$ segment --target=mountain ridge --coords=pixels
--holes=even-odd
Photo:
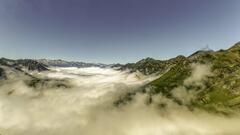
[[[146,75],[155,74],[160,75],[160,77],[144,86],[144,87],[137,91],[131,92],[123,95],[120,99],[115,102],[116,105],[120,105],[125,104],[133,99],[137,93],[144,93],[149,95],[149,102],[151,101],[151,97],[161,94],[171,99],[176,102],[180,105],[184,104],[183,99],[179,99],[174,96],[174,91],[180,88],[187,93],[193,92],[197,93],[187,106],[190,108],[201,108],[208,111],[220,113],[225,114],[231,114],[232,111],[240,110],[240,46],[239,42],[234,45],[228,49],[224,50],[215,51],[209,50],[202,50],[198,51],[187,57],[183,56],[176,57],[165,61],[161,61],[150,59],[146,59],[138,61],[140,62],[132,63],[130,66],[127,64],[123,66],[123,70],[127,69],[131,72],[139,71]],[[188,81],[195,77],[199,78],[199,75],[203,74],[208,73],[204,80],[198,80],[199,82]],[[162,69],[155,70],[155,69],[159,64],[162,65]],[[197,65],[201,68],[197,68],[199,71],[194,71],[197,70],[192,68]],[[161,70],[166,71],[161,73]],[[143,62],[145,64],[138,64]],[[203,69],[207,71],[200,71]],[[191,83],[186,84],[187,81]],[[153,68],[154,70],[148,70]],[[152,72],[145,72],[150,71]]]
[[[108,66],[107,64],[97,63],[89,63],[83,62],[71,61],[67,61],[59,59],[54,60],[48,59],[37,59],[36,61],[43,64],[50,66],[57,67],[77,67],[81,68],[86,67],[104,67]]]

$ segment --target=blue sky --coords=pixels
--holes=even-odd
[[[60,59],[91,62],[114,63],[122,63],[133,62],[146,57],[152,57],[158,59],[167,59],[182,54],[187,56],[195,51],[208,45],[213,49],[227,48],[240,40],[240,15],[239,10],[240,0],[0,0],[0,53],[1,57],[14,58],[32,58],[36,59],[41,58]]]

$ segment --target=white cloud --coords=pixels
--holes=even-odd
[[[192,84],[198,85],[202,85],[202,83],[205,79],[206,80],[207,77],[212,76],[210,65],[203,64],[199,64],[195,63],[197,64],[192,64],[192,72],[191,76],[184,81],[184,85],[194,85]]]
[[[45,76],[56,78],[69,78],[75,84],[73,88],[65,89],[56,88],[37,90],[27,87],[21,80],[6,84],[0,87],[0,133],[4,135],[80,135],[78,134],[87,135],[184,135],[237,135],[240,131],[238,127],[240,121],[239,117],[227,118],[222,116],[214,115],[199,111],[192,112],[182,106],[176,104],[167,98],[160,95],[153,97],[153,104],[147,106],[145,102],[148,95],[138,94],[132,103],[120,108],[113,107],[112,102],[117,94],[125,90],[130,90],[143,85],[153,78],[148,78],[140,75],[140,79],[136,74],[129,74],[125,72],[116,71],[111,69],[91,68],[77,69],[79,68],[55,68],[51,72],[39,74]],[[167,108],[159,108],[158,103],[165,103]],[[10,90],[14,91],[9,95],[7,94]]]

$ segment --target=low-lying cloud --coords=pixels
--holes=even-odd
[[[71,81],[73,87],[64,89],[62,88],[53,88],[37,90],[29,87],[20,79],[20,80],[0,86],[0,133],[3,135],[88,135],[238,135],[240,132],[239,126],[240,120],[238,116],[232,117],[231,118],[223,116],[210,114],[199,110],[191,111],[184,107],[177,104],[171,100],[161,95],[157,95],[153,97],[153,103],[148,106],[145,102],[148,97],[148,94],[137,94],[133,101],[125,106],[118,108],[113,106],[113,102],[119,93],[135,89],[155,78],[153,77],[147,77],[137,74],[131,74],[111,69],[91,68],[56,68],[49,72],[39,74],[44,77],[67,79]],[[187,96],[179,88],[175,96]],[[166,108],[160,108],[158,104],[166,104]],[[194,78],[200,78],[198,77],[193,75]],[[190,84],[190,81],[185,82]]]
[[[200,64],[196,63],[191,65],[192,68],[192,72],[191,76],[184,81],[184,85],[202,85],[203,81],[207,79],[207,77],[212,76],[211,68],[210,65]]]

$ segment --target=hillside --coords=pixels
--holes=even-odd
[[[133,99],[135,94],[139,92],[142,93],[148,93],[150,96],[150,102],[152,96],[160,94],[160,93],[173,100],[181,105],[184,104],[191,108],[197,107],[211,111],[217,112],[225,114],[229,114],[233,110],[238,110],[240,106],[240,43],[237,43],[232,47],[226,50],[212,51],[199,51],[187,57],[180,56],[176,58],[165,61],[156,60],[148,58],[140,61],[134,64],[129,64],[125,65],[122,69],[126,69],[126,67],[133,72],[137,70],[145,74],[151,74],[156,73],[161,75],[159,78],[151,82],[144,87],[140,90],[136,92],[129,93],[122,97],[115,103],[118,105],[125,103]],[[195,96],[187,103],[185,103],[184,99],[189,97],[182,97],[176,96],[176,91],[185,92],[187,96],[191,93]]]
[[[180,55],[179,57],[173,58],[169,60],[161,61],[163,60],[156,60],[152,58],[149,58],[143,59],[135,63],[129,63],[125,65],[121,66],[120,70],[131,70],[129,71],[134,72],[138,71],[146,75],[155,74],[160,74],[165,72],[171,67],[175,66],[178,62],[183,60],[186,59],[185,57]]]

